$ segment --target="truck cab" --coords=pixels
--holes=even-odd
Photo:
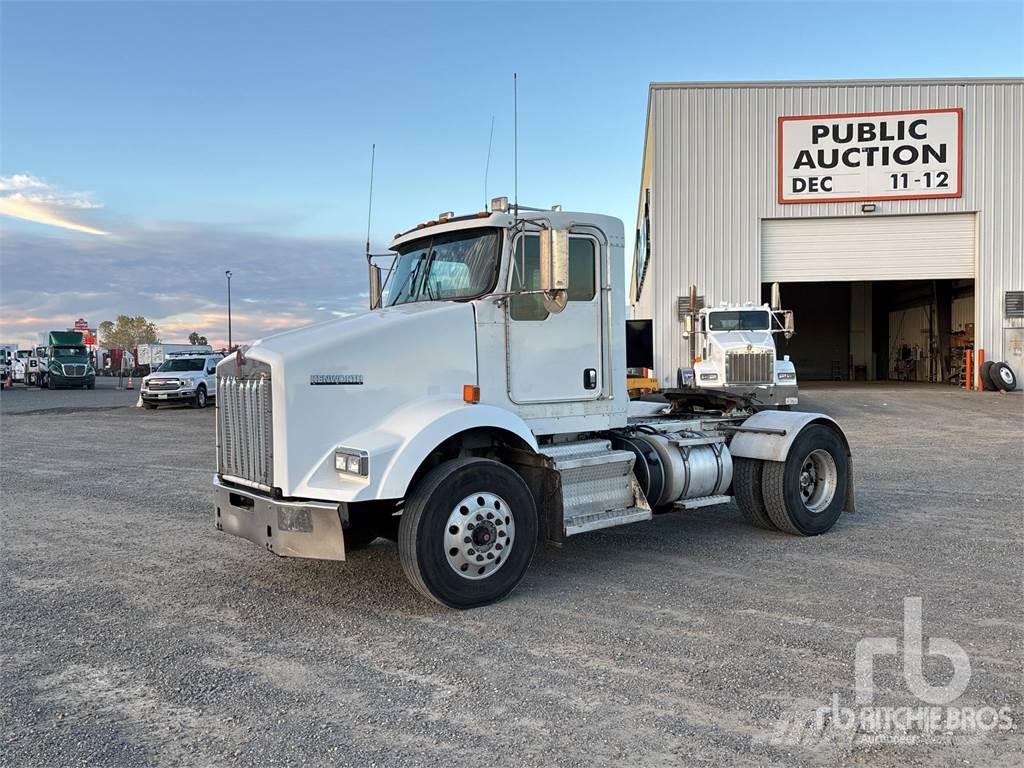
[[[50,343],[47,348],[46,369],[41,369],[37,382],[41,386],[45,386],[50,389],[77,387],[91,389],[95,388],[95,370],[90,360],[86,347],[81,341],[81,333],[75,331],[63,332],[55,331],[50,333]]]
[[[414,588],[437,602],[460,609],[486,604],[506,596],[522,579],[539,540],[560,542],[597,529],[649,520],[655,512],[733,502],[753,524],[808,536],[826,532],[852,503],[848,445],[838,425],[824,414],[754,412],[747,402],[684,388],[668,393],[670,405],[638,413],[626,390],[624,238],[622,221],[598,214],[511,206],[501,197],[486,211],[460,216],[447,212],[395,236],[382,268],[368,253],[371,312],[276,334],[226,357],[217,367],[217,472],[214,481],[215,526],[280,556],[341,559],[380,535],[398,541],[401,564]],[[782,471],[762,472],[769,463],[780,464]]]
[[[773,334],[784,333],[789,337],[793,332],[792,313],[774,310],[767,304],[756,306],[752,304],[734,305],[723,303],[716,307],[699,309],[692,340],[695,353],[692,377],[692,386],[749,394],[761,403],[790,407],[798,403],[798,386],[795,367],[786,355],[779,360]]]

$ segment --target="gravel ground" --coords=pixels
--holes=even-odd
[[[574,538],[561,549],[542,545],[522,586],[501,604],[460,614],[423,600],[403,579],[395,546],[382,540],[343,563],[277,559],[246,542],[213,530],[210,481],[214,466],[214,411],[119,408],[135,398],[124,391],[2,393],[3,643],[0,764],[13,766],[136,765],[538,766],[707,765],[1020,765],[1024,707],[1021,584],[1024,397],[930,387],[861,386],[807,389],[801,407],[831,412],[844,424],[855,450],[858,508],[823,537],[804,539],[747,528],[734,507],[702,510]],[[951,638],[969,654],[973,676],[957,707],[1008,707],[1017,728],[913,744],[878,744],[784,727],[838,698],[853,707],[854,645],[867,636],[901,637],[905,596],[923,597],[924,636]],[[922,706],[908,690],[897,658],[876,659],[875,707]],[[946,683],[953,669],[929,657],[924,672],[934,685]]]

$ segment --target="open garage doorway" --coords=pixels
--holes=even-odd
[[[794,311],[796,333],[789,341],[778,335],[779,355],[788,354],[796,367],[799,381],[899,381],[962,384],[964,348],[974,342],[974,281],[970,279],[929,280],[792,282],[780,284],[783,308]],[[762,301],[770,300],[770,284],[763,284]]]

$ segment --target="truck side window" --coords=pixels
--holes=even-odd
[[[596,293],[595,268],[595,242],[589,238],[571,237],[569,241],[569,282],[568,301],[591,301]],[[539,239],[536,235],[525,235],[517,241],[510,291],[538,290],[540,286]],[[510,301],[511,318],[519,321],[544,320],[550,315],[544,307],[542,295],[538,293],[512,297]]]

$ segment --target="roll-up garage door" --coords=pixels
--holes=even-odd
[[[973,278],[975,274],[975,214],[907,215],[763,220],[761,234],[762,282],[802,282]]]

